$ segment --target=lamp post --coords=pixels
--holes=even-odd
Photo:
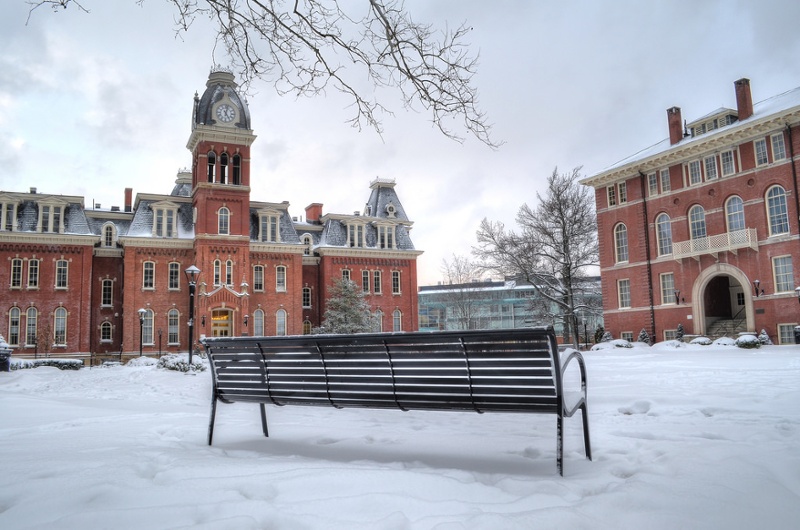
[[[191,368],[192,362],[193,345],[194,309],[194,302],[197,276],[202,272],[194,265],[192,265],[184,271],[188,281],[189,289],[189,316],[188,320],[189,338],[189,365]]]
[[[675,300],[675,304],[677,305],[680,303],[679,298],[680,294],[680,290],[679,289],[675,289],[674,292]]]
[[[143,328],[146,311],[144,308],[140,308],[137,312],[139,317],[140,325],[140,341],[139,356],[141,357],[143,353]]]
[[[587,320],[585,316],[582,319],[582,321],[584,329],[584,336],[585,350],[588,350],[588,339],[587,324]]]
[[[158,329],[159,345],[159,358],[161,357],[162,351],[162,329],[160,328]]]
[[[760,280],[757,279],[753,281],[753,283],[755,290],[755,296],[758,297],[759,295],[759,290]]]

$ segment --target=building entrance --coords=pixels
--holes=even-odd
[[[212,328],[212,337],[227,337],[232,335],[232,311],[227,309],[212,310],[211,326]]]

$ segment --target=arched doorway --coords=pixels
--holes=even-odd
[[[737,268],[726,264],[718,264],[703,271],[698,277],[693,287],[692,308],[694,323],[694,333],[699,335],[718,336],[726,335],[733,336],[738,332],[752,330],[754,326],[754,317],[752,295],[749,289],[749,281],[743,272]]]
[[[217,309],[212,310],[211,327],[212,337],[227,337],[233,335],[232,322],[233,324],[232,310],[228,309]]]

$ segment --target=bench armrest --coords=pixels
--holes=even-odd
[[[568,392],[562,388],[565,397],[569,396],[575,400],[574,404],[570,407],[564,399],[564,412],[565,416],[570,417],[585,404],[587,397],[587,382],[585,362],[581,352],[572,349],[569,354],[561,360],[561,383],[563,388],[565,379],[564,378],[570,363],[574,360],[578,363],[580,374],[580,391],[574,391]]]

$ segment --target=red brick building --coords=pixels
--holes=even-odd
[[[83,197],[42,194],[32,187],[29,192],[0,191],[0,315],[0,331],[17,354],[143,352],[187,351],[188,345],[189,289],[185,270],[193,265],[200,269],[195,304],[194,336],[305,334],[322,322],[328,290],[335,278],[348,277],[364,288],[372,307],[376,331],[416,331],[418,323],[416,259],[419,254],[408,235],[412,226],[398,198],[393,180],[375,179],[363,212],[346,215],[324,214],[320,202],[306,207],[305,220],[289,215],[289,203],[251,200],[251,146],[255,139],[247,103],[238,95],[233,75],[223,71],[211,72],[204,95],[195,97],[191,132],[187,146],[192,155],[192,170],[179,173],[170,195],[139,193],[134,199],[131,187],[124,190],[124,209],[86,209]]]
[[[800,221],[798,203],[798,179],[800,146],[800,87],[753,105],[749,79],[735,81],[736,109],[721,108],[685,124],[679,107],[667,109],[669,138],[631,156],[582,182],[595,188],[605,324],[615,337],[636,337],[643,328],[659,341],[672,338],[681,323],[686,333],[712,337],[765,330],[776,343],[794,342],[793,329],[800,319],[798,275],[795,270],[800,259]]]

